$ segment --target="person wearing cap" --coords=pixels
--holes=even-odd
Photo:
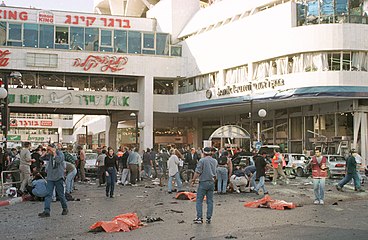
[[[204,157],[200,159],[198,163],[192,180],[191,185],[192,187],[194,184],[196,179],[199,178],[199,183],[197,191],[196,202],[196,207],[197,217],[194,221],[195,224],[203,224],[203,200],[206,195],[207,211],[206,218],[206,223],[210,224],[213,212],[213,195],[215,187],[214,179],[216,175],[216,168],[218,164],[217,160],[211,157],[212,156],[211,147],[206,147],[203,149]]]
[[[347,157],[346,166],[346,174],[344,178],[336,185],[336,187],[338,191],[342,191],[343,186],[353,179],[354,179],[354,181],[355,187],[358,192],[362,192],[366,191],[361,188],[360,179],[357,170],[357,163],[355,157],[357,153],[356,153],[355,149],[352,149],[348,158]]]
[[[45,210],[41,213],[37,215],[42,218],[46,217],[50,217],[51,202],[54,188],[56,189],[56,192],[60,200],[61,205],[63,210],[62,215],[68,215],[68,209],[66,200],[64,192],[64,188],[63,181],[65,169],[64,154],[59,150],[57,150],[55,144],[50,144],[47,148],[48,156],[48,162],[46,170],[47,176],[47,184],[46,186],[47,190],[47,194],[45,198],[44,209]]]
[[[246,176],[245,170],[246,164],[243,162],[241,162],[236,168],[230,178],[230,182],[232,185],[233,190],[238,193],[242,192],[245,192],[245,188],[248,184],[248,180]]]

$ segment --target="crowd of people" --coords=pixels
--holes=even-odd
[[[180,192],[184,183],[196,184],[196,179],[199,179],[197,191],[197,217],[194,223],[203,223],[202,202],[206,196],[207,210],[206,222],[210,224],[213,210],[213,195],[215,191],[220,195],[232,192],[236,193],[249,192],[259,195],[261,190],[262,195],[269,194],[265,186],[265,182],[267,169],[273,169],[273,179],[272,184],[276,185],[279,177],[288,185],[289,181],[284,172],[285,161],[281,153],[275,149],[271,160],[266,152],[252,152],[252,161],[233,161],[237,158],[248,155],[242,148],[228,150],[212,148],[197,149],[193,147],[179,148],[171,146],[157,150],[150,148],[141,151],[137,148],[130,148],[122,146],[115,151],[112,147],[97,148],[98,157],[95,164],[97,171],[98,186],[105,186],[107,198],[114,198],[115,187],[118,183],[124,186],[129,185],[135,187],[139,181],[158,178],[162,181],[167,180],[167,190],[169,194],[175,191]],[[85,167],[86,161],[86,153],[82,146],[76,146],[76,151],[71,147],[64,149],[62,144],[50,144],[43,146],[39,146],[32,151],[30,142],[26,142],[20,151],[13,149],[8,153],[1,152],[2,170],[19,170],[19,173],[15,172],[11,173],[11,179],[20,194],[29,194],[36,200],[44,200],[44,211],[38,215],[42,217],[50,217],[50,202],[59,199],[62,207],[62,215],[68,215],[67,201],[73,200],[74,181],[84,182],[89,181],[86,177]],[[314,204],[324,205],[324,187],[327,174],[327,159],[321,155],[320,149],[316,149],[315,154],[307,166],[311,168],[314,185],[315,200]],[[357,172],[357,154],[353,149],[347,161],[347,176],[337,184],[337,190],[342,191],[343,186],[353,178],[357,191],[365,191],[361,188],[359,176]]]

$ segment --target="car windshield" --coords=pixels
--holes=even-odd
[[[345,158],[342,156],[330,156],[330,162],[340,162],[345,161]]]
[[[92,160],[97,159],[97,155],[98,157],[97,153],[87,153],[86,156],[86,160]]]

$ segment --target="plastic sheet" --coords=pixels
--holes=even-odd
[[[140,227],[141,223],[141,222],[136,214],[137,213],[128,213],[126,214],[122,214],[115,217],[114,217],[112,221],[101,221],[97,222],[91,226],[90,225],[90,230],[93,231],[103,231],[111,233],[112,232],[121,232],[119,231],[128,232],[134,230]]]
[[[245,207],[256,208],[269,208],[279,210],[292,209],[296,208],[296,205],[295,204],[291,202],[287,202],[283,200],[276,200],[272,199],[269,195],[267,195],[261,199],[255,201],[249,202],[244,204]]]

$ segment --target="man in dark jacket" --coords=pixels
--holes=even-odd
[[[353,179],[354,179],[355,188],[360,192],[364,192],[365,190],[361,188],[359,174],[358,176],[357,167],[357,163],[355,157],[357,154],[354,148],[349,152],[351,153],[348,158],[346,162],[346,174],[344,178],[336,185],[337,190],[339,191],[343,191],[342,189],[344,185]]]
[[[189,170],[187,175],[187,179],[185,179],[189,182],[192,178],[197,165],[197,163],[200,158],[197,153],[195,148],[191,148],[191,151],[186,153],[184,161],[185,161],[186,164],[188,164],[188,170]]]
[[[256,168],[256,179],[259,179],[259,182],[255,187],[253,191],[255,193],[258,195],[260,194],[258,192],[260,188],[262,188],[264,194],[268,194],[268,192],[265,187],[265,178],[266,174],[265,174],[268,163],[267,158],[266,159],[267,154],[266,152],[262,152],[261,155],[257,155],[254,159]]]

